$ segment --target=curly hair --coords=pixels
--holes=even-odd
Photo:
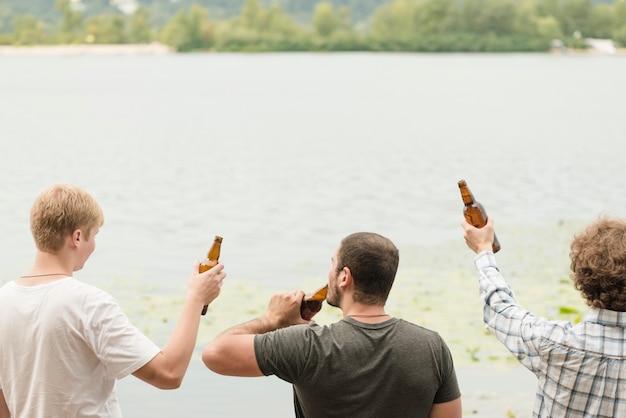
[[[571,271],[571,278],[576,289],[580,291],[590,307],[619,311],[626,311],[626,222],[621,220],[601,218],[582,232],[574,237],[570,247]]]

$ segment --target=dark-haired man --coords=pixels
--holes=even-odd
[[[385,304],[393,283],[399,262],[398,250],[389,239],[375,233],[356,233],[344,238],[333,256],[328,278],[328,303],[343,310],[343,319],[328,326],[321,326],[301,318],[300,307],[304,295],[302,291],[274,295],[265,314],[248,322],[230,328],[206,346],[203,352],[203,359],[208,368],[220,374],[236,376],[252,376],[275,375],[293,385],[295,412],[296,417],[360,417],[382,417],[461,418],[461,399],[451,355],[444,341],[437,333],[389,315],[385,310]]]

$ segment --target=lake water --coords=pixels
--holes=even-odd
[[[465,247],[460,226],[462,205],[456,181],[463,178],[494,219],[503,250],[497,255],[505,275],[513,282],[521,302],[540,314],[551,315],[563,304],[585,309],[567,282],[567,246],[573,232],[602,214],[626,218],[624,112],[626,56],[565,56],[541,54],[455,55],[359,54],[200,54],[148,56],[0,56],[0,251],[0,284],[27,271],[35,253],[28,227],[28,215],[34,196],[53,182],[71,182],[88,190],[103,205],[106,221],[98,237],[98,248],[77,278],[98,285],[115,295],[136,324],[162,346],[177,319],[190,265],[205,256],[215,234],[223,236],[222,258],[229,274],[223,292],[203,321],[189,375],[181,391],[163,393],[131,378],[122,380],[117,391],[128,417],[212,416],[292,416],[290,386],[273,378],[245,380],[215,376],[203,367],[198,356],[204,344],[223,328],[261,313],[271,293],[299,288],[309,291],[325,281],[332,253],[343,236],[359,230],[376,231],[391,238],[400,248],[401,266],[388,308],[394,314],[439,330],[452,348],[461,378],[465,416],[504,417],[508,411],[527,417],[532,407],[534,382],[482,328],[471,254]],[[326,306],[318,321],[334,321],[339,315]],[[487,380],[504,373],[496,384]]]

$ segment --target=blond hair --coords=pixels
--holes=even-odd
[[[54,253],[60,250],[63,246],[65,239],[77,229],[81,229],[88,241],[92,228],[103,225],[104,221],[103,211],[92,196],[78,187],[66,184],[55,184],[43,191],[36,199],[31,209],[30,218],[31,231],[37,248],[41,251]]]

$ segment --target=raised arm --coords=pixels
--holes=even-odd
[[[198,263],[196,262],[193,267],[189,281],[187,293],[180,318],[170,339],[161,352],[145,365],[133,373],[134,376],[156,387],[163,389],[175,389],[180,386],[190,361],[196,343],[202,308],[210,303],[219,295],[222,282],[226,276],[223,263],[219,263],[214,267],[203,273],[198,273]]]
[[[219,335],[203,349],[202,359],[205,365],[214,372],[224,375],[246,377],[254,377],[263,375],[258,365],[254,349],[254,336],[296,324],[305,324],[309,322],[300,318],[300,304],[304,295],[304,291],[294,291],[294,292],[275,295],[271,298],[267,312],[256,319],[240,324],[228,329]]]

